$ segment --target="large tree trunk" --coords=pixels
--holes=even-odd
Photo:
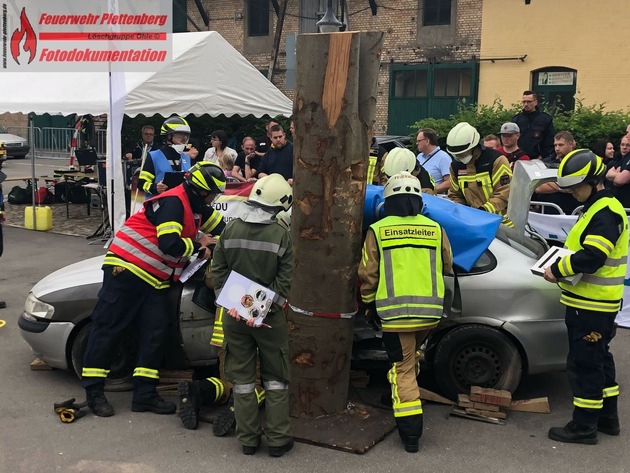
[[[289,319],[292,380],[290,392],[292,416],[317,416],[341,411],[346,408],[352,345],[353,315],[357,308],[356,296],[357,272],[361,249],[363,206],[365,191],[365,171],[375,114],[377,80],[383,34],[379,32],[347,32],[343,33],[299,35],[297,45],[297,87],[294,111],[296,138],[294,152],[294,202],[292,218],[292,231],[296,264],[290,299]],[[335,318],[342,314],[349,318]]]

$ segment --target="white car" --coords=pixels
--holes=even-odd
[[[27,140],[14,134],[10,134],[6,128],[0,126],[0,143],[3,143],[8,157],[19,158],[25,158],[31,148]]]

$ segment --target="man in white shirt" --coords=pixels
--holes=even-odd
[[[435,183],[435,194],[442,194],[447,193],[450,188],[450,167],[452,159],[450,155],[438,147],[438,139],[435,130],[428,128],[424,128],[419,130],[416,143],[419,153],[417,157],[418,161],[432,177]]]

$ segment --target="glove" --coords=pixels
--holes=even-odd
[[[77,409],[67,408],[61,408],[59,414],[60,420],[64,423],[72,423],[73,421],[86,415],[86,412]]]
[[[375,303],[370,303],[366,309],[365,312],[366,321],[367,325],[375,331],[380,331],[382,326],[380,318],[377,313]]]
[[[59,414],[62,410],[67,409],[71,409],[78,410],[83,408],[87,406],[87,400],[83,402],[79,403],[75,403],[76,398],[72,398],[65,401],[58,403],[54,403],[54,411]]]

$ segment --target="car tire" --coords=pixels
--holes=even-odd
[[[137,354],[137,347],[134,334],[130,331],[116,344],[112,365],[110,368],[110,372],[106,380],[105,391],[127,391],[132,389],[132,377],[135,366]],[[83,360],[92,326],[91,321],[80,329],[73,341],[71,351],[71,359],[73,368],[80,380],[82,378]]]
[[[471,324],[458,327],[452,330],[442,338],[435,349],[432,366],[434,371],[436,380],[443,395],[455,401],[459,393],[469,393],[471,386],[480,386],[513,392],[519,385],[522,375],[522,359],[518,349],[508,336],[491,327]]]

